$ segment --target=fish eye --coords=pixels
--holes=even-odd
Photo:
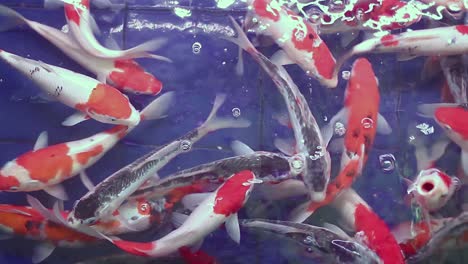
[[[137,216],[132,216],[130,219],[133,221],[135,221],[139,219],[139,217]]]
[[[113,122],[117,120],[115,118],[111,118],[111,122],[112,120]]]

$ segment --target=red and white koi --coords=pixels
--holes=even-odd
[[[351,227],[358,233],[354,236],[360,239],[362,243],[366,245],[378,255],[385,264],[390,263],[405,263],[403,255],[395,238],[383,220],[376,214],[372,210],[366,202],[352,189],[347,189],[342,192],[336,198],[331,205],[338,210],[346,224],[346,225]]]
[[[134,60],[128,59],[124,60],[120,60],[100,58],[90,55],[85,51],[67,34],[55,28],[27,19],[12,9],[4,6],[0,5],[0,15],[13,18],[15,23],[8,23],[9,28],[19,24],[25,24],[58,48],[65,54],[74,60],[83,67],[95,75],[97,80],[103,83],[107,83],[120,90],[132,93],[140,94],[157,95],[161,90],[163,85],[157,78],[143,68]],[[170,60],[161,56],[159,59],[170,62]]]
[[[224,38],[234,43],[249,53],[269,75],[283,97],[288,111],[295,138],[295,144],[290,152],[281,146],[287,144],[278,139],[275,143],[278,149],[288,155],[292,156],[292,173],[301,177],[309,190],[311,200],[316,201],[322,201],[325,197],[325,193],[330,177],[330,156],[326,148],[319,128],[315,118],[312,113],[306,100],[288,73],[282,66],[276,65],[262,54],[257,51],[235,20],[231,16],[231,20],[235,29],[238,34],[237,38]]]
[[[461,162],[465,175],[468,175],[468,109],[466,105],[452,104],[423,104],[418,107],[419,112],[428,117],[433,117],[436,121],[443,129],[446,135],[461,148]]]
[[[258,33],[269,35],[282,49],[275,54],[272,59],[275,63],[281,65],[295,63],[299,65],[307,74],[316,79],[323,85],[333,88],[337,86],[337,79],[333,79],[333,70],[335,66],[335,59],[326,44],[320,37],[310,22],[295,13],[277,0],[247,0],[252,17],[259,23],[259,29]]]
[[[418,203],[426,210],[429,212],[434,212],[443,207],[452,196],[455,191],[459,186],[459,182],[458,178],[449,176],[436,168],[431,168],[433,169],[422,170],[414,181],[409,187],[407,192],[410,196],[415,198]]]
[[[332,202],[341,191],[350,187],[354,181],[361,173],[363,167],[367,160],[369,152],[372,146],[377,130],[385,134],[391,133],[391,129],[383,117],[378,114],[380,98],[378,87],[378,81],[373,71],[370,62],[363,58],[358,58],[353,65],[345,96],[344,108],[335,115],[327,126],[323,128],[324,141],[328,143],[333,135],[334,125],[339,121],[345,124],[347,128],[344,139],[344,148],[341,165],[342,169],[339,174],[327,187],[325,199],[320,202],[311,202],[303,204],[298,207],[293,211],[291,221],[303,222],[317,209]]]
[[[80,111],[67,119],[63,124],[66,125],[73,125],[89,118],[90,117],[100,122],[112,124],[116,124],[128,126],[136,126],[140,121],[140,113],[133,106],[128,99],[129,98],[113,87],[98,81],[85,75],[81,74],[62,68],[26,58],[0,50],[0,58],[35,82],[46,93],[53,98],[68,106]]]
[[[90,12],[90,0],[53,0],[53,1],[63,2],[64,6],[65,16],[68,23],[70,34],[79,45],[84,50],[91,55],[96,57],[110,59],[121,59],[140,58],[144,57],[149,58],[161,59],[161,57],[148,52],[158,48],[166,42],[166,40],[160,39],[154,39],[127,50],[115,50],[109,49],[101,45],[94,35],[95,32],[99,32],[97,24]],[[50,3],[52,0],[48,0]]]
[[[180,227],[170,233],[162,238],[152,242],[134,242],[121,240],[117,238],[110,238],[110,241],[118,247],[132,254],[150,257],[161,257],[176,252],[181,248],[193,245],[218,228],[224,223],[229,234],[238,244],[240,240],[240,233],[237,213],[247,201],[256,181],[255,174],[250,171],[246,170],[233,175],[214,192],[209,195],[197,206]]]
[[[33,258],[33,263],[39,263],[48,257],[56,247],[79,247],[97,241],[97,238],[92,237],[58,224],[46,219],[36,210],[27,206],[19,206],[4,204],[0,204],[0,230],[7,233],[2,237],[7,238],[6,236],[22,236],[30,239],[42,241],[40,242],[42,243],[35,248]]]
[[[33,151],[28,152],[11,161],[7,162],[0,170],[0,191],[17,192],[28,192],[32,191],[43,190],[60,199],[66,199],[67,196],[60,183],[75,176],[75,175],[80,174],[82,180],[88,188],[92,188],[90,181],[87,177],[84,171],[95,163],[116,144],[123,137],[132,131],[135,127],[129,127],[120,125],[83,139],[49,146],[47,146],[47,134],[44,133],[39,136],[34,147]],[[141,112],[143,119],[153,119],[160,118],[166,111],[171,104],[173,99],[173,93],[167,93],[154,100]]]
[[[460,55],[468,52],[468,25],[456,25],[458,26],[441,27],[428,29],[408,31],[398,34],[390,34],[380,37],[368,39],[356,45],[341,58],[338,62],[334,73],[335,75],[343,63],[349,58],[355,55],[370,53],[399,53],[400,56],[410,57],[421,56],[437,56]]]

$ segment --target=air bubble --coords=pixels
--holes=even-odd
[[[342,136],[346,133],[346,129],[343,123],[339,122],[336,122],[334,128],[334,134],[338,136]]]
[[[322,13],[320,9],[316,8],[310,8],[306,13],[307,16],[309,21],[313,24],[319,24],[322,16]]]
[[[395,164],[396,160],[393,154],[384,154],[379,156],[379,160],[381,169],[385,172],[392,172],[395,168]]]
[[[195,42],[194,44],[193,42],[192,49],[193,53],[195,54],[199,54],[201,52],[202,44],[199,42]]]
[[[342,79],[347,80],[349,80],[350,76],[351,72],[350,74],[350,71],[342,71]]]
[[[223,60],[222,65],[226,65],[226,62],[224,61]]]
[[[373,120],[371,118],[365,117],[367,118],[363,118],[361,121],[362,126],[366,129],[369,129],[373,127]]]
[[[192,143],[188,140],[183,140],[180,144],[180,146],[183,151],[187,151],[191,149],[191,147]]]
[[[241,110],[238,108],[233,108],[232,111],[232,115],[236,118],[240,117],[241,113]]]
[[[434,127],[429,125],[430,124],[424,123],[420,123],[422,124],[419,124],[415,127],[417,128],[425,135],[429,135],[434,133]]]

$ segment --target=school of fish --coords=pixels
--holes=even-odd
[[[240,78],[249,73],[243,63],[250,61],[271,80],[273,88],[265,92],[282,98],[284,109],[270,116],[291,133],[292,139],[276,136],[270,144],[279,151],[255,150],[235,137],[230,140],[231,156],[162,175],[161,171],[176,158],[186,159],[195,144],[213,132],[224,130],[240,131],[252,126],[252,122],[242,116],[223,116],[221,110],[230,94],[213,92],[207,103],[212,102],[211,111],[206,113],[206,119],[191,130],[151,149],[98,182],[86,172],[130,134],[141,129],[143,123],[156,123],[177,107],[177,91],[164,91],[171,83],[164,83],[139,61],[173,65],[172,54],[158,55],[153,52],[169,44],[164,34],[127,49],[121,49],[112,38],[102,44],[95,8],[111,8],[110,0],[45,0],[45,5],[58,7],[53,12],[63,12],[67,30],[59,29],[32,20],[18,10],[0,4],[0,32],[17,31],[22,25],[48,42],[87,71],[81,73],[36,59],[28,54],[15,54],[0,43],[0,71],[16,70],[22,78],[29,79],[44,100],[63,104],[76,112],[57,123],[69,127],[85,122],[98,122],[109,128],[82,138],[50,145],[47,130],[40,133],[29,151],[8,158],[0,168],[0,192],[24,192],[27,204],[0,204],[0,239],[10,239],[17,236],[37,241],[30,258],[33,264],[47,259],[57,247],[80,248],[97,244],[112,245],[130,254],[148,258],[178,257],[186,263],[197,264],[224,263],[201,249],[206,238],[224,226],[227,236],[240,246],[252,236],[266,237],[264,248],[279,246],[278,252],[296,263],[425,263],[432,255],[468,246],[468,202],[461,202],[456,214],[447,215],[442,208],[459,201],[468,178],[468,27],[468,2],[460,0],[346,0],[342,1],[262,0],[238,0],[246,12],[241,17],[224,16],[228,30],[222,34],[202,33],[228,47],[238,49],[237,63],[232,69],[232,78]],[[373,160],[376,137],[386,138],[396,130],[379,110],[382,102],[380,91],[395,88],[379,82],[381,71],[373,63],[378,56],[392,53],[400,64],[421,57],[426,58],[419,78],[427,82],[442,78],[439,101],[429,104],[418,104],[415,110],[417,115],[426,122],[433,122],[441,137],[433,142],[410,138],[417,167],[413,175],[406,175],[387,154],[378,158],[394,167],[404,192],[400,203],[413,215],[397,225],[389,224],[377,208],[359,194],[356,182],[375,172],[367,167]],[[325,98],[306,99],[306,90],[295,83],[295,76],[304,75],[313,86],[334,98],[338,91],[344,94],[341,108],[323,121],[315,111]],[[63,184],[76,176],[87,191],[68,209],[69,191]],[[285,215],[268,217],[269,206],[289,203]],[[336,211],[335,219],[325,221],[314,214],[322,207]],[[151,229],[161,230],[149,240],[139,240],[138,235]],[[43,190],[51,196],[47,204],[30,193]],[[452,149],[457,154],[450,158],[450,169],[443,165],[443,157]],[[152,97],[151,101],[143,106],[136,101],[137,96]],[[266,46],[278,49],[271,57],[261,51]],[[237,252],[228,242],[216,245],[218,250],[228,246],[230,251]],[[289,72],[294,67],[301,72],[292,77]],[[410,124],[407,131],[414,134],[414,125]],[[419,30],[419,24],[429,25]]]

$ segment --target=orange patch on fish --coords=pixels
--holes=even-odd
[[[88,163],[89,159],[90,159],[99,155],[103,152],[104,149],[102,145],[98,145],[88,151],[83,152],[76,154],[77,161],[81,164],[84,165]]]
[[[468,34],[468,25],[458,25],[455,27],[458,32],[464,35]]]
[[[108,85],[104,84],[98,84],[93,90],[86,103],[80,104],[75,105],[75,108],[81,111],[86,112],[92,112],[101,115],[112,117],[119,119],[126,119],[131,116],[132,112],[129,101],[123,94],[116,89]]]
[[[263,18],[266,18],[271,20],[275,22],[279,21],[279,13],[278,11],[271,8],[269,0],[255,0],[252,4],[255,13]]]
[[[111,72],[109,77],[116,87],[132,92],[155,95],[159,94],[163,86],[161,82],[152,75],[144,70],[144,69],[133,60],[116,60],[114,66],[119,70]]]
[[[51,221],[47,221],[44,230],[45,233],[47,238],[48,239],[55,242],[65,241],[74,242],[90,242],[95,241],[98,239],[79,232],[64,226],[53,222]]]
[[[381,40],[383,46],[397,46],[399,43],[398,39],[397,41],[394,35],[389,34],[382,37]]]
[[[18,187],[20,186],[20,182],[18,180],[15,176],[7,176],[0,174],[0,190],[10,190],[11,187]]]
[[[31,179],[40,181],[46,183],[54,177],[63,177],[68,176],[72,173],[73,159],[68,155],[69,149],[66,144],[59,144],[34,151],[25,154],[16,159],[16,163],[27,170]]]
[[[215,204],[213,208],[214,213],[223,215],[228,216],[236,212],[241,209],[243,205],[247,195],[247,191],[252,187],[250,181],[255,179],[255,175],[250,170],[245,170],[235,174],[231,177],[218,189],[216,193]]]
[[[440,107],[436,109],[434,114],[436,119],[439,123],[450,126],[451,129],[462,136],[463,139],[468,140],[468,109],[463,107],[459,106],[457,107]]]

